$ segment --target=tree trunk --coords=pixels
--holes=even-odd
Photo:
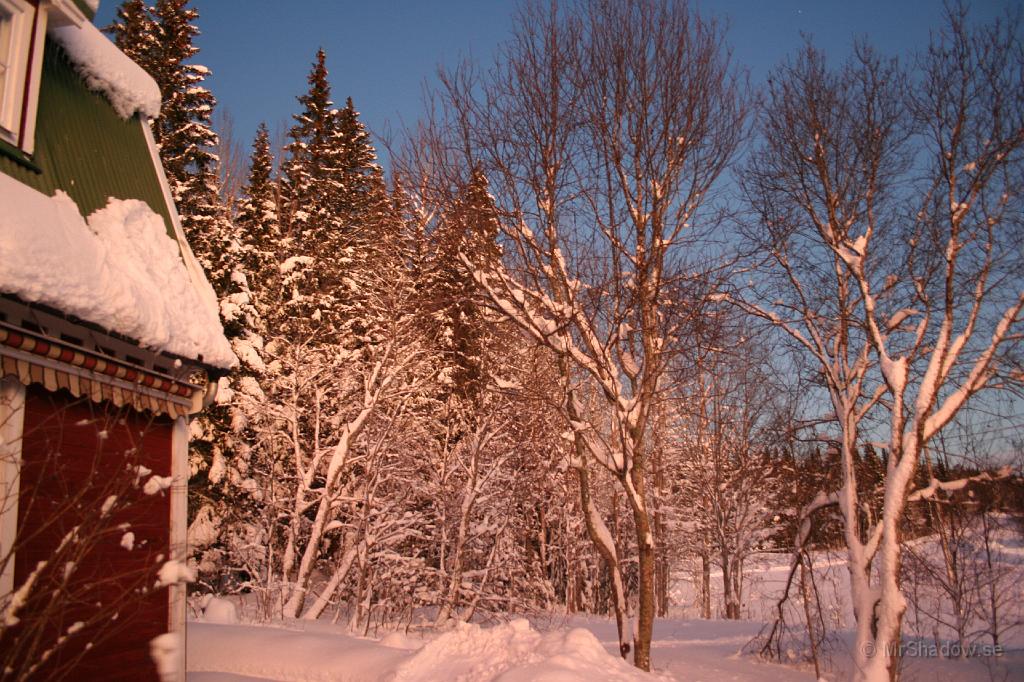
[[[808,588],[808,573],[803,556],[801,554],[800,561],[800,581],[801,593],[805,618],[807,626],[807,631],[813,664],[815,669],[815,677],[821,680],[821,674],[818,650],[818,638],[814,630],[814,618],[812,614],[811,599],[810,592]]]
[[[589,536],[609,571],[611,579],[620,656],[625,659],[630,651],[630,645],[626,636],[626,624],[628,616],[624,587],[616,549],[612,537],[593,503],[589,487],[589,472],[586,466],[586,460],[581,457],[577,469],[584,518]],[[577,452],[584,456],[583,445],[577,442]]]
[[[633,512],[638,552],[638,609],[636,630],[634,636],[634,666],[646,671],[650,671],[650,648],[653,632],[654,610],[654,593],[655,547],[649,514],[645,502],[644,460],[641,456],[635,455],[631,473],[622,476],[622,482]],[[639,444],[641,438],[635,437],[634,443]]]
[[[649,517],[645,510],[634,511],[638,548],[639,570],[639,597],[637,625],[634,641],[634,665],[644,671],[650,671],[650,652],[655,611],[654,595],[655,587],[654,573],[656,557]]]
[[[992,530],[988,518],[988,512],[983,511],[981,515],[986,562],[988,590],[989,612],[989,630],[993,645],[997,648],[1000,644],[999,637],[999,609],[996,574],[993,566],[992,555]]]
[[[656,588],[657,616],[664,617],[668,616],[669,602],[669,563],[664,551],[657,552],[656,567]],[[658,519],[656,519],[655,527],[660,531]],[[658,532],[658,535],[663,537],[663,533]]]
[[[723,550],[721,554],[722,581],[723,587],[723,599],[726,619],[734,620],[739,618],[738,611],[737,597],[735,593],[734,564],[727,552]]]
[[[653,509],[654,535],[657,548],[655,570],[655,580],[657,616],[665,618],[668,614],[669,594],[669,562],[665,544],[667,535],[664,514],[661,508],[661,501],[667,487],[663,464],[663,436],[667,431],[664,406],[660,401],[657,405],[656,427],[653,432],[654,444],[652,460],[652,472],[654,483]]]
[[[321,615],[342,582],[346,578],[357,555],[359,547],[350,533],[345,540],[345,549],[338,565],[328,582],[312,604],[307,609],[302,616],[302,620],[316,620]]]
[[[701,554],[701,618],[706,619],[711,619],[711,581],[710,577],[711,571],[711,563],[709,554],[704,550]]]
[[[733,619],[738,620],[742,618],[741,611],[742,603],[743,571],[743,562],[739,559],[734,559],[732,574],[732,591],[734,610]]]

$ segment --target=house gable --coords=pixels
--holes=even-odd
[[[123,54],[91,24],[55,26],[47,35],[42,58],[34,155],[30,158],[0,149],[0,202],[12,207],[0,219],[5,239],[0,241],[0,257],[13,265],[0,273],[0,293],[30,305],[40,305],[127,338],[145,348],[168,353],[214,368],[227,369],[237,362],[220,327],[217,298],[185,240],[145,116],[159,112],[159,90],[149,75]],[[161,230],[177,248],[172,252],[158,236]]]
[[[52,40],[46,39],[35,136],[36,148],[30,165],[10,155],[0,154],[0,171],[51,197],[59,189],[73,199],[83,218],[104,207],[110,198],[141,200],[163,218],[169,236],[176,239],[172,220],[148,146],[142,120],[138,116],[123,120],[102,94],[91,91],[75,71],[65,51]]]

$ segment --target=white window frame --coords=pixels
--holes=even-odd
[[[20,471],[24,422],[25,388],[16,376],[0,376],[0,601],[14,590],[14,546],[17,536],[18,502],[20,487]]]
[[[47,12],[43,11],[43,2],[33,4],[25,0],[0,0],[0,9],[6,15],[10,15],[11,37],[8,54],[3,56],[8,68],[3,87],[0,91],[0,139],[31,155],[34,150],[34,133],[46,26]]]
[[[187,531],[188,479],[189,475],[188,454],[190,431],[186,417],[178,417],[174,422],[172,429],[171,452],[171,466],[172,482],[170,496],[170,559],[185,563],[187,559]],[[163,677],[164,682],[186,682],[186,608],[187,588],[184,583],[176,583],[169,586],[168,594],[169,614],[168,631],[178,635],[177,666]]]

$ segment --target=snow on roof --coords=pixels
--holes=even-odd
[[[156,83],[148,73],[121,51],[92,24],[85,21],[80,27],[66,26],[52,28],[48,35],[64,48],[77,71],[90,89],[104,94],[122,118],[127,119],[138,113],[153,118],[159,115],[162,97]]]
[[[110,199],[107,205],[83,220],[74,201],[60,190],[51,198],[4,174],[0,176],[0,264],[0,292],[16,295],[24,301],[44,304],[135,340],[145,347],[200,361],[221,368],[233,367],[237,362],[221,326],[217,310],[190,277],[177,242],[166,233],[164,220],[145,203],[137,200]]]

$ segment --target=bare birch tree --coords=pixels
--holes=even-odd
[[[495,307],[558,357],[566,393],[563,409],[575,442],[577,467],[589,535],[612,573],[622,656],[629,651],[626,607],[617,547],[588,493],[589,467],[601,466],[614,476],[631,509],[639,564],[639,609],[634,641],[634,663],[649,670],[655,587],[655,542],[648,491],[648,427],[666,365],[676,344],[680,321],[666,295],[675,280],[688,271],[682,257],[705,220],[700,210],[742,137],[744,103],[732,73],[720,26],[691,12],[685,4],[654,0],[619,2],[596,0],[568,9],[529,4],[518,14],[514,35],[491,70],[484,75],[468,67],[441,74],[446,147],[439,160],[463,173],[474,167],[486,173],[503,219],[508,266],[477,270],[474,277]],[[589,410],[579,395],[582,381],[591,385],[600,397],[599,410]]]
[[[1020,341],[1024,288],[1021,277],[1021,164],[1024,145],[1024,54],[1017,23],[970,29],[963,8],[952,8],[947,29],[936,34],[912,78],[862,45],[839,71],[829,71],[820,52],[811,47],[772,75],[759,145],[743,182],[755,213],[770,274],[732,301],[783,329],[817,361],[840,434],[842,486],[814,504],[837,503],[844,519],[857,633],[854,655],[858,680],[896,679],[904,597],[900,588],[900,521],[909,498],[922,499],[942,488],[939,482],[913,493],[911,486],[926,445],[981,391],[1019,382],[1022,373],[1008,352]],[[862,518],[853,463],[863,419],[876,414],[888,439],[881,519]]]

